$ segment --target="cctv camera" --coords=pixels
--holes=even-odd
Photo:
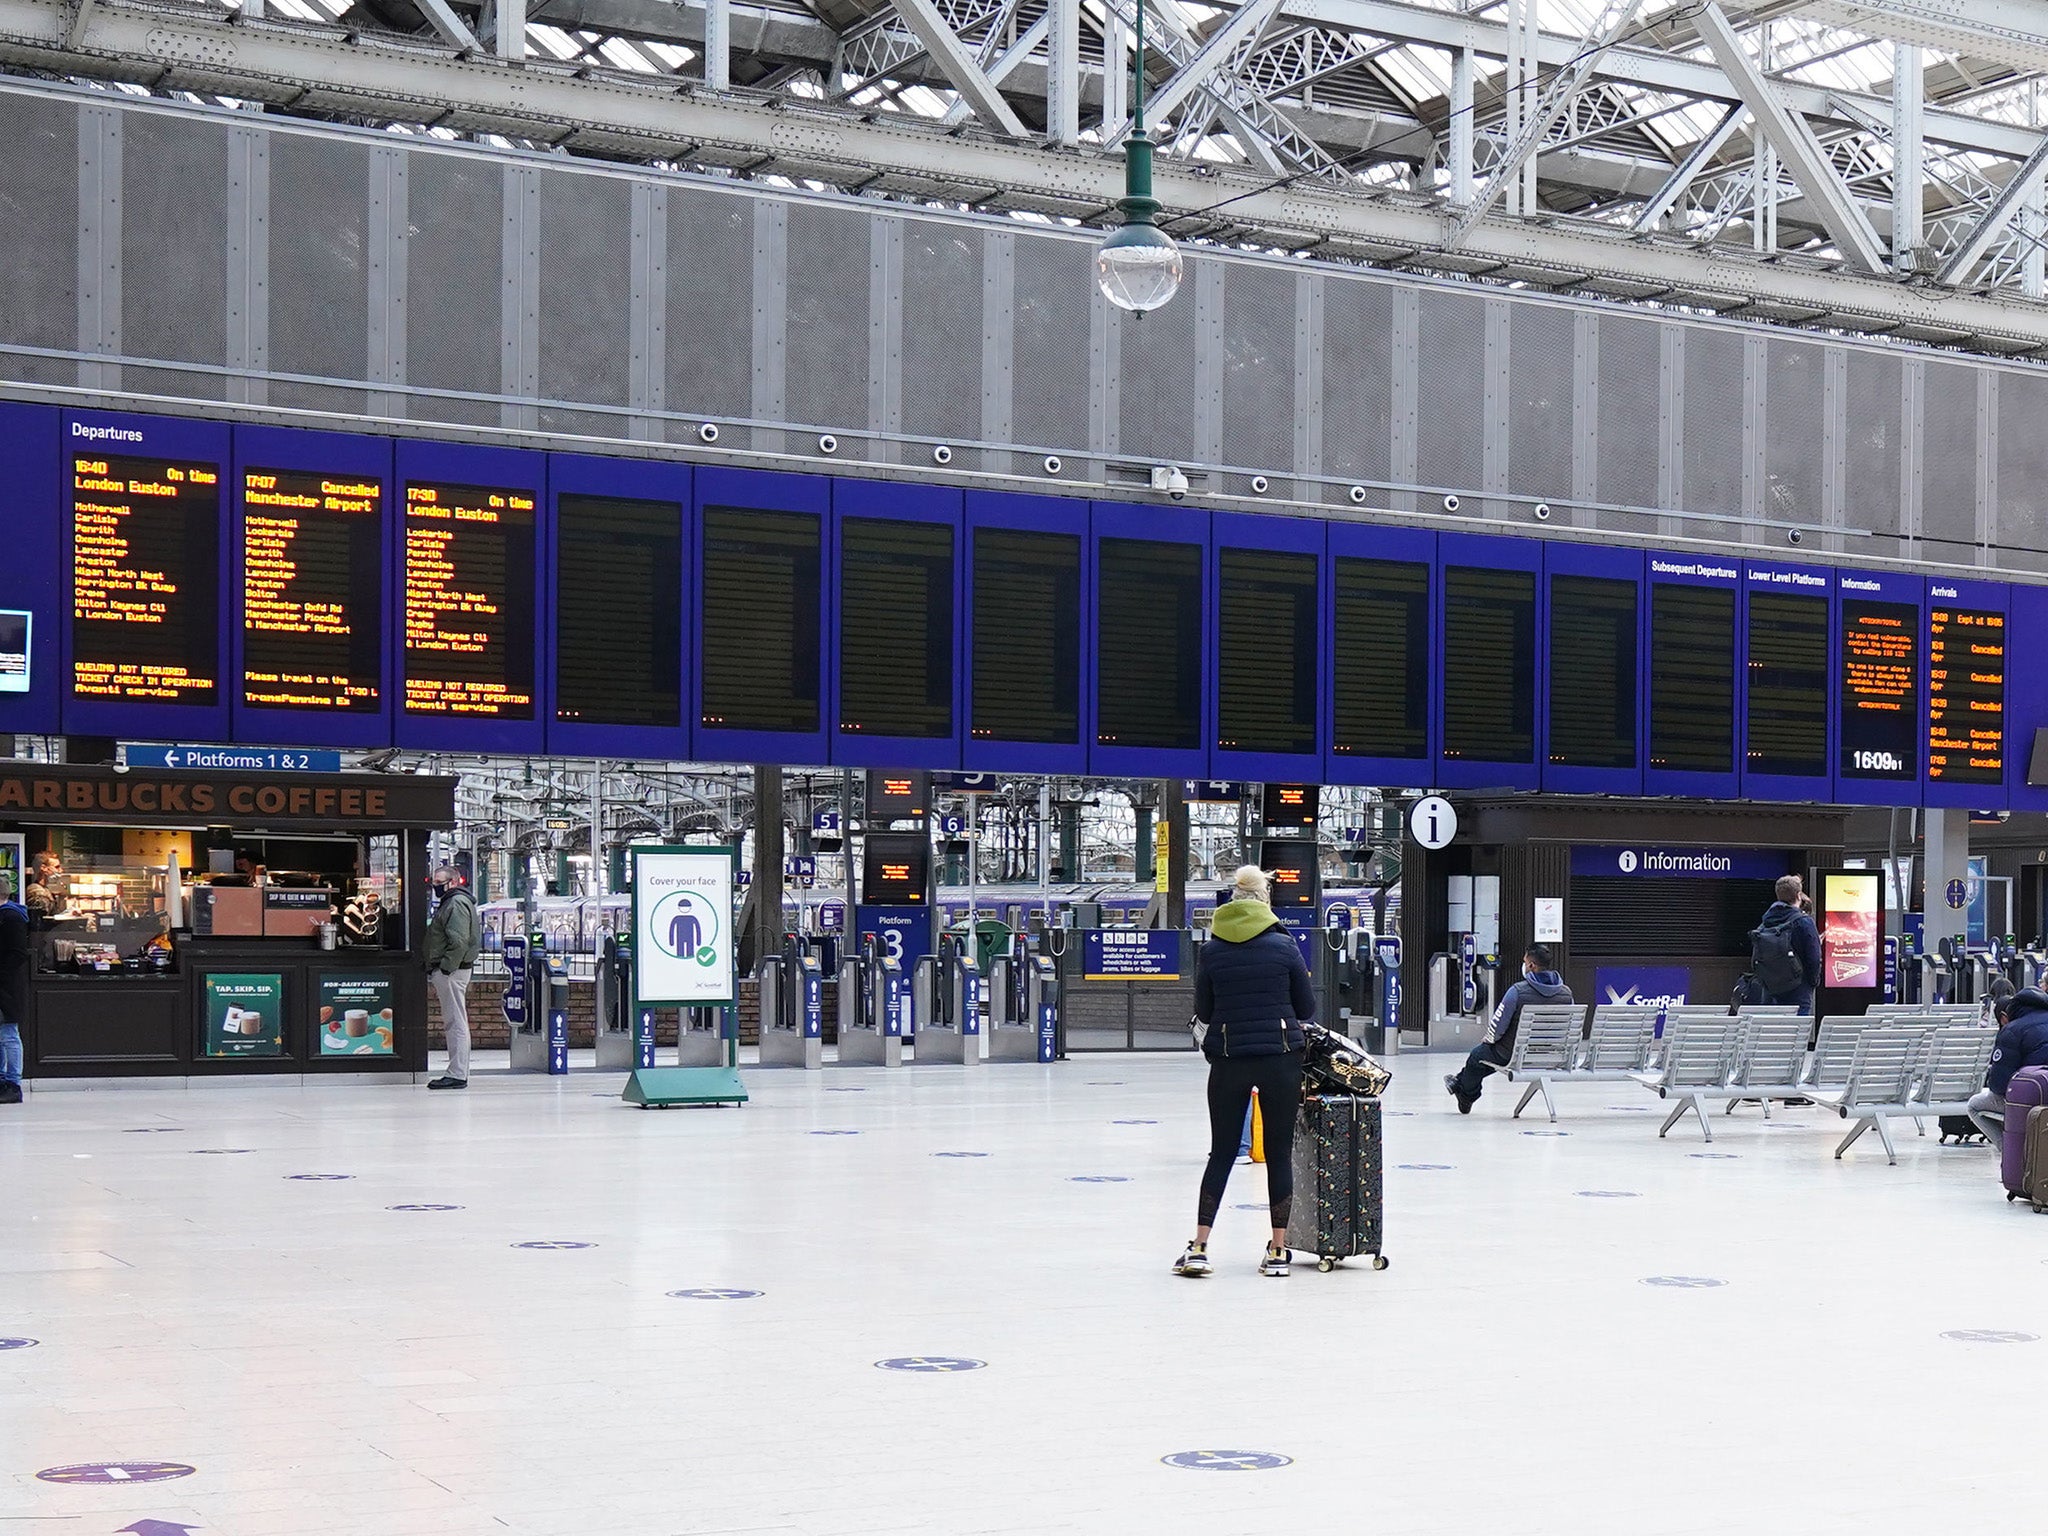
[[[823,434],[818,440],[818,446],[820,453],[831,454],[836,452],[838,445],[836,437],[831,434]]]
[[[1550,506],[1546,503],[1537,503],[1533,509],[1534,515],[1538,520],[1547,521],[1552,516]]]
[[[1350,488],[1349,493],[1350,500],[1355,504],[1363,504],[1367,499],[1367,493],[1365,488],[1359,485],[1355,485]]]
[[[1173,500],[1182,500],[1186,495],[1189,485],[1186,475],[1177,466],[1159,465],[1152,468],[1150,474],[1151,487],[1156,491],[1165,491]]]
[[[1043,462],[1044,471],[1049,475],[1057,475],[1062,472],[1063,465],[1062,461],[1057,455],[1048,455]]]
[[[1269,488],[1269,481],[1264,475],[1253,476],[1250,483],[1252,491],[1256,494],[1265,494]]]
[[[1443,510],[1450,514],[1458,511],[1461,505],[1460,498],[1455,494],[1446,494],[1442,500]]]
[[[1797,545],[1803,542],[1803,536],[1801,530],[1795,528],[1787,531],[1787,540],[1788,544]]]
[[[942,466],[952,463],[953,451],[948,445],[937,445],[932,452],[932,456],[935,463]]]
[[[714,423],[706,422],[699,427],[699,438],[706,444],[716,443],[720,435],[720,428]]]

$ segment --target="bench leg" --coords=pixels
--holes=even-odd
[[[1695,1110],[1706,1142],[1710,1144],[1714,1140],[1709,1117],[1706,1110],[1704,1098],[1696,1093],[1691,1099],[1691,1107]]]
[[[1518,1119],[1522,1112],[1537,1094],[1541,1086],[1540,1081],[1529,1083],[1515,1107],[1510,1118]]]
[[[1660,1139],[1664,1138],[1672,1127],[1690,1106],[1689,1102],[1682,1099],[1672,1109],[1660,1127],[1659,1134]]]
[[[1838,1146],[1834,1155],[1837,1160],[1841,1159],[1846,1151],[1868,1130],[1873,1122],[1869,1119],[1859,1119],[1854,1122],[1854,1127]]]
[[[1555,1124],[1558,1118],[1556,1109],[1548,1087],[1547,1079],[1539,1078],[1536,1084],[1541,1088],[1550,1123]]]
[[[1926,1131],[1924,1118],[1916,1116],[1914,1118],[1918,1135],[1924,1138]]]
[[[1771,1101],[1769,1097],[1764,1097],[1759,1100],[1762,1111],[1763,1117],[1767,1122],[1771,1117]]]
[[[1871,1123],[1875,1125],[1881,1140],[1887,1152],[1889,1164],[1895,1166],[1897,1160],[1896,1149],[1887,1122],[1887,1117],[1880,1115],[1874,1117]]]

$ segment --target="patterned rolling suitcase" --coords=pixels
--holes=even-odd
[[[1371,1254],[1375,1270],[1385,1269],[1389,1262],[1382,1254],[1383,1211],[1381,1107],[1378,1099],[1351,1094],[1310,1091],[1302,1099],[1293,1145],[1294,1195],[1287,1237],[1290,1248],[1315,1254],[1319,1269],[1326,1272],[1347,1258]]]
[[[2002,1180],[2010,1200],[2028,1198],[2034,1193],[2027,1188],[2025,1163],[2030,1114],[2033,1108],[2048,1103],[2048,1068],[2026,1067],[2015,1073],[2006,1089],[2006,1114],[2002,1156]]]

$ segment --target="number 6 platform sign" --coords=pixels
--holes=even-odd
[[[641,1004],[697,1006],[736,1002],[733,898],[736,851],[728,847],[639,846],[634,849],[632,892],[633,902],[635,990]]]

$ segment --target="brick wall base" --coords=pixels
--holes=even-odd
[[[473,979],[467,994],[472,1046],[476,1049],[509,1049],[510,1029],[503,1016],[503,997],[506,985],[502,978]],[[566,988],[570,1048],[594,1048],[596,1027],[596,983],[571,981]],[[759,984],[750,978],[739,982],[739,1024],[741,1044],[759,1044]],[[823,983],[823,1040],[836,1043],[837,982],[829,979]],[[656,1009],[656,1046],[673,1046],[677,1041],[679,1011],[673,1007]],[[437,1003],[429,990],[428,1020],[430,1048],[445,1049],[445,1039]]]

